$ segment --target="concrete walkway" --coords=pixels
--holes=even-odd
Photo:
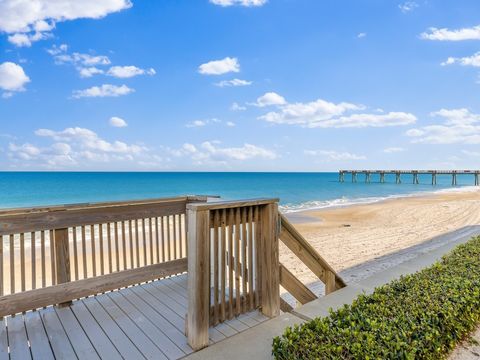
[[[472,236],[480,234],[480,226],[469,226],[427,241],[420,249],[417,256],[397,263],[396,265],[378,272],[369,277],[356,282],[350,282],[348,286],[333,293],[295,309],[293,313],[286,313],[282,315],[213,345],[186,357],[188,359],[226,359],[230,360],[241,359],[255,360],[260,359],[271,359],[272,342],[274,337],[281,335],[286,327],[302,323],[312,318],[327,316],[330,308],[334,310],[339,308],[345,304],[350,304],[359,295],[363,293],[370,294],[377,287],[385,284],[403,275],[411,274],[431,265],[458,245],[467,242]],[[402,254],[398,257],[402,259]]]

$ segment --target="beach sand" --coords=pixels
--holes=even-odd
[[[471,190],[393,199],[371,204],[355,205],[342,208],[307,211],[290,216],[296,227],[330,265],[344,276],[347,283],[356,280],[351,270],[361,268],[362,264],[366,266],[380,258],[386,258],[382,265],[384,268],[399,262],[395,254],[401,254],[404,258],[408,258],[409,249],[414,249],[436,236],[471,225],[480,224],[480,190]],[[281,243],[280,261],[290,269],[302,282],[308,284],[319,281],[302,262]],[[359,275],[357,279],[368,275],[368,271],[363,275]]]

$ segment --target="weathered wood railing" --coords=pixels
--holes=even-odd
[[[241,314],[258,308],[269,317],[277,316],[280,311],[278,243],[278,210],[277,199],[259,199],[247,201],[223,202],[187,205],[188,231],[188,311],[186,328],[188,332],[189,344],[196,350],[208,345],[208,327]]]
[[[174,198],[141,201],[117,202],[46,207],[29,209],[13,209],[0,211],[0,317],[54,304],[65,303],[75,299],[187,271],[186,219],[185,215],[187,203],[207,201],[205,197],[178,197]]]
[[[291,311],[292,307],[280,297],[280,284],[303,305],[318,297],[279,262],[279,239],[324,283],[326,295],[346,285],[334,270],[285,218],[278,213],[277,199],[256,199],[256,200],[194,204],[187,205],[188,230],[188,310],[186,326],[189,344],[196,350],[207,346],[209,341],[208,332],[209,327],[246,312],[259,308],[267,317],[279,316],[280,310]]]

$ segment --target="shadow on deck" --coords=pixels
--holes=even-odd
[[[0,326],[0,359],[122,359],[177,359],[194,352],[187,342],[185,334],[185,316],[187,312],[187,275],[183,274],[74,301],[72,305],[67,307],[53,306],[4,318]],[[209,329],[210,344],[215,343],[262,323],[268,319],[257,310],[227,321]]]

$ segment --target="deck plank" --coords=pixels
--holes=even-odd
[[[175,288],[172,288],[163,283],[163,281],[158,281],[160,282],[154,282],[150,283],[150,285],[156,288],[171,298],[185,309],[186,309],[187,305],[187,302],[186,293],[183,294],[178,292]]]
[[[41,318],[53,351],[54,355],[57,359],[76,359],[77,357],[71,344],[52,306],[47,308],[39,310]]]
[[[124,292],[120,291],[120,293],[124,298],[127,301],[137,309],[148,319],[179,348],[180,348],[185,355],[193,352],[192,348],[188,345],[186,337],[182,331],[176,327],[164,317],[162,312],[158,312],[147,302],[132,292]],[[183,322],[183,318],[179,320]]]
[[[115,304],[125,312],[128,316],[149,339],[170,359],[177,359],[186,355],[186,353],[179,348],[168,336],[169,330],[176,332],[176,329],[167,321],[160,316],[155,318],[156,321],[149,317],[144,315],[134,304],[127,300],[123,295],[118,292],[113,292],[108,294],[108,295]]]
[[[94,348],[101,358],[115,359],[122,359],[121,355],[102,329],[93,316],[82,301],[75,301],[71,307],[72,312],[78,320]]]
[[[0,360],[8,360],[9,358],[8,345],[8,340],[6,322],[6,318],[0,320]]]
[[[30,349],[28,345],[28,340],[26,331],[23,319],[23,315],[19,314],[8,318],[7,322],[8,338],[9,340],[10,356],[12,360],[20,360],[31,359],[31,354]]]
[[[140,359],[145,358],[142,354],[130,340],[105,310],[97,301],[95,298],[90,298],[82,300],[82,301],[106,334],[110,340],[123,357],[127,359]]]
[[[152,342],[140,328],[128,317],[124,311],[120,308],[106,295],[101,295],[96,297],[97,302],[102,305],[105,310],[128,337],[132,343],[134,343],[139,351],[148,359],[167,359],[167,358],[156,344]]]
[[[31,352],[33,359],[39,359],[43,360],[54,359],[54,356],[47,336],[43,325],[42,320],[38,311],[34,311],[25,313],[24,318],[27,334],[30,344]]]
[[[176,313],[182,318],[184,319],[186,315],[186,307],[181,305],[181,304],[171,297],[166,293],[162,291],[151,283],[148,283],[141,286],[141,287],[162,302]]]
[[[56,307],[55,310],[79,359],[83,359],[87,360],[94,359],[100,359],[96,351],[85,332],[72,311],[70,307]]]

